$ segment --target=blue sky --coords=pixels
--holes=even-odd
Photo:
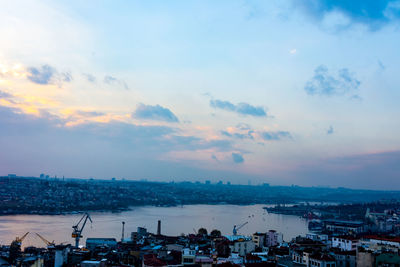
[[[44,173],[57,176],[162,180],[207,180],[246,183],[250,179],[254,184],[266,182],[279,185],[340,186],[359,188],[400,189],[400,125],[399,120],[400,48],[400,1],[375,1],[288,0],[280,1],[9,1],[0,11],[0,174],[38,175]]]

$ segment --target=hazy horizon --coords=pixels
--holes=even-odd
[[[116,182],[128,182],[161,183],[169,184],[172,183],[188,183],[204,185],[214,185],[218,186],[222,181],[222,185],[229,186],[257,186],[264,187],[262,186],[281,187],[287,187],[310,188],[316,188],[338,190],[342,189],[358,191],[369,191],[392,192],[400,192],[400,189],[394,189],[364,188],[360,184],[360,187],[346,187],[340,186],[318,185],[313,185],[285,184],[279,184],[269,183],[266,181],[261,182],[257,182],[250,180],[244,181],[239,181],[238,183],[232,182],[228,179],[212,180],[214,179],[194,179],[190,180],[186,179],[166,180],[154,178],[147,179],[135,177],[106,177],[102,178],[88,177],[68,177],[55,175],[51,176],[49,174],[42,174],[45,176],[43,177],[32,175],[18,175],[13,173],[11,174],[0,175],[0,177],[5,177],[9,179],[28,178],[37,179],[41,179],[50,180],[55,179],[59,181],[64,179],[68,181],[88,181],[95,180],[93,181]],[[47,175],[50,177],[45,177]],[[210,182],[210,184],[206,183]]]
[[[341,187],[360,189],[400,190],[400,87],[400,52],[400,0],[371,1],[295,0],[273,1],[31,1],[7,1],[0,11],[0,159],[0,173],[26,176],[43,173],[58,177],[129,178],[165,181],[229,181],[236,184],[257,184]]]

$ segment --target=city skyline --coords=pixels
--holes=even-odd
[[[60,176],[107,179],[111,177],[168,181],[173,180],[208,180],[247,184],[250,179],[255,184],[318,186],[400,190],[400,172],[399,75],[399,1],[286,1],[149,1],[143,2],[103,1],[28,1],[8,2],[0,11],[0,166],[0,174],[37,175],[41,173]]]

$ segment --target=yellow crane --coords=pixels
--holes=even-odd
[[[20,246],[22,242],[26,237],[29,233],[28,231],[27,233],[26,233],[21,237],[16,237],[16,239],[12,242],[14,242]]]
[[[9,258],[10,262],[14,263],[17,258],[21,255],[21,245],[23,241],[29,233],[30,232],[26,232],[22,237],[16,237],[15,240],[13,240],[10,246],[9,254]]]
[[[51,242],[46,239],[42,236],[40,234],[36,233],[36,234],[47,246],[47,248],[54,248],[55,246],[55,242],[54,240]]]

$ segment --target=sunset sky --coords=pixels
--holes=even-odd
[[[377,189],[400,189],[400,1],[382,0],[347,0],[205,1],[69,1],[4,1],[0,10],[0,176],[12,173],[25,176],[38,176],[42,173],[60,177],[144,179],[162,181],[220,181],[245,184],[269,183],[275,185],[323,186]]]

